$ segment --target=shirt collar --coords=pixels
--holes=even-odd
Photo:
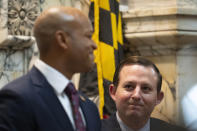
[[[136,131],[134,130],[130,128],[126,125],[125,125],[121,119],[118,114],[118,112],[116,112],[117,122],[118,120],[119,126],[120,124],[121,131]],[[145,125],[145,126],[141,128],[138,130],[137,131],[150,131],[150,118]]]
[[[41,60],[39,59],[34,63],[36,64],[34,64],[37,69],[42,73],[49,83],[54,89],[57,92],[55,93],[61,94],[63,92],[70,81],[68,78],[67,78],[61,73],[57,70],[50,66]]]

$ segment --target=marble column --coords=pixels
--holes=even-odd
[[[33,44],[35,43],[33,36],[32,38],[32,30],[33,24],[40,12],[40,1],[36,0],[28,0],[24,1],[18,0],[1,0],[0,7],[0,37],[1,35],[0,42],[0,88],[9,82],[25,74],[28,70],[29,64],[34,51],[33,52],[34,48]]]
[[[197,63],[197,23],[197,0],[128,0],[129,11],[123,13],[123,18],[125,25],[124,31],[126,40],[127,40],[126,44],[128,55],[136,55],[143,56],[151,60],[156,63],[160,70],[162,74],[163,78],[163,82],[162,89],[165,94],[164,99],[161,104],[157,106],[152,115],[153,116],[167,121],[172,123],[181,124],[182,122],[182,117],[181,113],[180,102],[184,95],[193,85],[197,83],[197,71],[196,67]]]

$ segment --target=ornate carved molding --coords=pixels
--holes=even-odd
[[[8,31],[9,35],[14,35],[31,36],[32,34],[32,29],[35,21],[37,17],[40,13],[39,3],[41,3],[37,0],[9,0],[8,3],[8,22],[7,27],[8,25]]]
[[[5,48],[20,49],[22,48],[27,47],[34,43],[34,40],[32,36],[32,31],[34,23],[35,20],[40,13],[41,10],[40,5],[41,0],[3,0],[1,1],[0,14],[0,18],[2,21],[0,25],[0,33],[2,36],[0,39],[0,48]]]

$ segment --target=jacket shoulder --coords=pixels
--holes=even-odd
[[[168,123],[162,120],[155,118],[151,118],[150,123],[150,130],[153,131],[159,131],[157,130],[162,131],[186,131],[186,129],[182,127]]]
[[[121,131],[119,124],[116,117],[116,114],[115,113],[113,114],[107,119],[103,119],[102,122],[102,126],[101,131]]]
[[[2,88],[0,92],[4,92],[6,91],[15,93],[19,95],[24,94],[30,92],[31,94],[32,90],[31,89],[33,85],[33,81],[38,80],[34,83],[41,83],[42,79],[45,79],[42,76],[42,75],[34,66],[28,73],[23,76],[20,77],[10,82],[6,85],[3,87]],[[37,82],[38,81],[40,82]]]

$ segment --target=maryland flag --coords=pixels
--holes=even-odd
[[[97,67],[98,84],[99,96],[100,101],[99,106],[100,117],[103,118],[103,110],[105,102],[105,100],[104,96],[108,96],[109,98],[109,95],[104,95],[104,93],[107,93],[109,84],[113,81],[113,77],[117,64],[119,63],[123,56],[123,48],[122,50],[123,43],[122,30],[121,15],[119,11],[119,0],[91,0],[91,2],[89,16],[94,28],[93,39],[97,45],[98,47],[96,51],[94,53],[96,57],[95,60]]]

